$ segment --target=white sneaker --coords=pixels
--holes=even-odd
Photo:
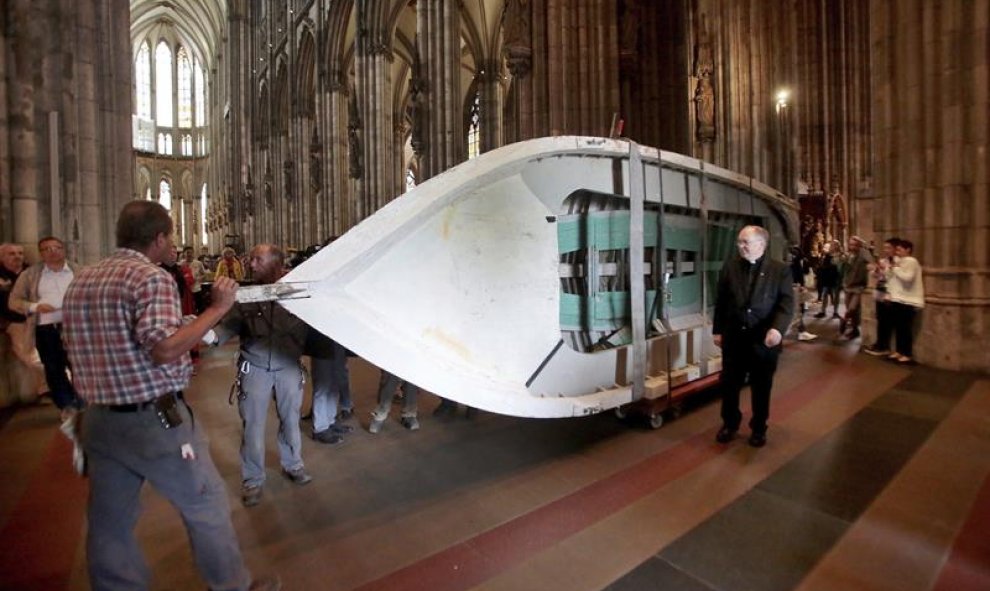
[[[73,445],[72,458],[71,462],[74,470],[79,476],[86,476],[86,457],[79,440],[77,430],[78,412],[65,413],[65,418],[60,425],[59,429]]]
[[[383,419],[375,419],[373,418],[369,425],[368,429],[371,434],[376,434],[380,432],[384,424],[385,420]]]
[[[73,441],[72,465],[75,472],[80,476],[85,476],[87,468],[85,454],[79,442],[77,441]]]
[[[62,418],[59,428],[62,433],[71,441],[75,441],[75,434],[76,412],[67,412],[63,411]]]
[[[798,341],[810,341],[818,338],[818,335],[805,331],[803,331],[798,334]]]

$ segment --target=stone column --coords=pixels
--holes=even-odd
[[[13,237],[14,219],[12,215],[12,206],[10,178],[10,138],[8,98],[8,66],[7,62],[8,54],[7,50],[0,50],[0,234],[6,237]],[[4,11],[0,9],[0,47],[7,48],[9,42],[7,34],[7,23],[10,16]]]
[[[40,173],[37,157],[39,146],[36,126],[34,73],[36,65],[41,59],[37,40],[43,35],[44,24],[36,14],[35,3],[31,0],[10,0],[7,8],[8,30],[12,32],[10,39],[12,60],[8,65],[9,142],[11,147],[10,152],[10,182],[12,219],[16,221],[13,230],[13,241],[33,248],[39,236],[40,224],[38,181]]]
[[[926,301],[915,346],[918,361],[944,368],[986,372],[990,362],[990,198],[987,151],[990,134],[990,105],[988,101],[990,55],[987,51],[988,13],[986,2],[923,0],[873,0],[870,6],[874,140],[877,202],[872,227],[878,239],[892,234],[914,241],[914,254],[923,266]]]
[[[393,140],[393,127],[391,64],[393,59],[389,23],[389,3],[370,1],[357,3],[358,32],[355,65],[356,105],[356,120],[360,122],[357,137],[351,132],[352,148],[360,150],[361,156],[358,189],[361,219],[370,215],[393,197],[393,185],[390,180],[394,169],[392,162],[394,155],[391,147]]]
[[[348,123],[348,102],[349,96],[348,65],[345,61],[348,28],[354,9],[353,0],[329,1],[321,51],[318,62],[326,91],[322,98],[326,101],[320,111],[323,122],[321,129],[326,164],[325,185],[327,192],[328,231],[324,239],[330,235],[340,235],[360,219],[354,211],[355,198],[352,194],[349,174]]]
[[[225,133],[223,150],[211,149],[212,166],[223,171],[216,185],[207,188],[211,195],[219,195],[221,186],[225,186],[231,215],[224,233],[241,235],[246,247],[250,247],[256,228],[255,219],[260,208],[245,202],[246,183],[251,163],[251,129],[255,122],[252,116],[252,101],[256,94],[253,84],[252,70],[254,61],[250,46],[252,38],[250,3],[243,0],[228,2],[226,46],[221,58],[226,65],[222,88],[226,89],[224,101],[217,103],[229,107],[227,120],[220,119],[215,121],[222,124]]]
[[[613,114],[619,110],[619,50],[617,37],[615,1],[605,0],[589,0],[578,2],[576,6],[565,0],[546,0],[546,51],[548,67],[547,88],[549,99],[549,135],[575,134],[594,135],[607,135]],[[534,14],[534,19],[538,20],[540,15]]]
[[[129,4],[122,0],[61,1],[52,3],[14,2],[4,5],[12,62],[7,62],[10,168],[10,208],[14,239],[32,248],[39,236],[54,232],[67,242],[69,258],[92,263],[108,252],[113,243],[113,227],[120,205],[131,198],[133,159],[131,143],[131,81]]]
[[[445,0],[427,0],[417,4],[417,48],[422,64],[425,85],[426,137],[426,148],[420,163],[420,182],[432,177],[463,161],[466,156],[464,141],[463,116],[464,106],[462,99],[460,65],[461,60],[460,41],[460,15],[457,2]]]
[[[502,89],[501,85],[502,73],[498,60],[491,59],[482,63],[477,73],[480,111],[480,152],[483,153],[496,148],[502,145]]]
[[[503,22],[503,42],[502,53],[511,76],[512,96],[514,119],[511,140],[519,141],[536,137],[537,133],[534,126],[534,77],[530,75],[534,67],[534,12],[533,3],[541,0],[507,0]]]
[[[348,97],[344,80],[344,74],[339,70],[333,70],[331,74],[325,114],[326,121],[325,160],[327,164],[325,185],[330,192],[328,208],[328,235],[341,235],[358,220],[352,219],[353,202],[349,187],[347,108]]]

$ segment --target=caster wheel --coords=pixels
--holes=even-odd
[[[616,418],[621,420],[626,418],[628,415],[626,410],[623,406],[619,406],[614,409],[614,414]]]
[[[649,424],[652,429],[659,429],[664,423],[664,416],[660,413],[654,413],[649,416]]]

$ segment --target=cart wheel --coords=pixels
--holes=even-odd
[[[663,414],[658,412],[649,415],[649,424],[652,429],[659,429],[664,423],[664,418]]]
[[[679,406],[673,406],[670,410],[670,418],[673,420],[679,418],[682,414],[682,408]]]
[[[627,412],[624,406],[615,407],[614,412],[616,418],[621,420],[627,418]]]

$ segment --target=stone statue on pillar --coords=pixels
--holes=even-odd
[[[363,156],[361,150],[360,135],[361,123],[355,93],[352,92],[348,102],[348,124],[347,128],[348,138],[349,162],[349,176],[357,180],[363,176]]]
[[[635,60],[638,50],[638,44],[640,24],[640,7],[637,0],[624,0],[622,16],[620,22],[620,57],[624,60]]]
[[[273,175],[270,160],[266,162],[266,169],[264,177],[264,194],[265,204],[268,210],[274,208],[273,187]]]
[[[286,201],[292,201],[294,198],[294,162],[291,160],[286,160],[283,165],[284,196]]]
[[[695,91],[696,139],[701,142],[713,142],[716,136],[715,115],[715,106],[716,96],[713,82],[714,72],[714,62],[713,51],[707,24],[706,16],[702,14],[697,36],[696,48],[695,75],[697,79]]]
[[[253,217],[255,213],[254,204],[254,193],[253,195],[254,188],[251,169],[249,165],[247,173],[247,180],[242,198],[243,208],[245,215]]]
[[[320,193],[322,188],[322,179],[321,160],[320,156],[322,151],[322,147],[316,126],[314,126],[312,138],[310,145],[310,162],[309,173],[310,187],[314,193]]]

